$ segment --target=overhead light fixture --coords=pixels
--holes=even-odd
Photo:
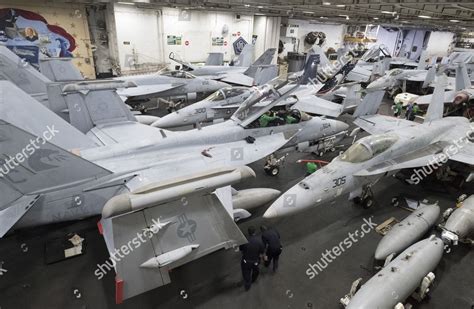
[[[303,13],[310,14],[314,14],[314,12],[310,11],[303,11]]]
[[[343,4],[340,4],[336,5],[336,7],[345,7],[345,5]]]
[[[457,23],[461,21],[454,19],[452,19],[448,21],[455,23]]]
[[[246,7],[250,7],[250,5],[248,4],[243,5]]]
[[[337,15],[341,17],[345,17],[346,20],[349,20],[350,19],[348,15]]]
[[[393,15],[397,13],[393,11],[381,11],[381,13],[385,14],[389,14]]]
[[[419,18],[425,19],[429,19],[432,17],[430,16],[422,15],[418,15]]]
[[[135,3],[131,2],[117,2],[118,4],[127,5],[135,5]]]
[[[320,19],[328,19],[328,17],[322,16],[320,16]]]
[[[376,20],[380,19],[377,17],[372,18],[375,20]]]
[[[257,8],[261,9],[265,7],[262,6],[257,6]]]
[[[329,2],[322,2],[323,5],[331,5],[331,3]]]

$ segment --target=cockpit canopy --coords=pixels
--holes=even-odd
[[[191,79],[197,78],[194,75],[188,72],[182,71],[171,71],[169,72],[162,73],[162,75],[176,78]]]
[[[387,150],[389,148],[398,140],[398,136],[394,134],[388,133],[389,134],[374,135],[363,138],[357,141],[350,147],[340,156],[340,160],[343,161],[353,163],[359,163],[364,162]]]
[[[403,74],[403,70],[401,69],[393,69],[392,71],[391,69],[388,75],[394,77],[392,76],[397,76],[401,74],[402,72]]]
[[[250,93],[250,92],[249,88],[241,87],[226,87],[215,92],[206,98],[207,101],[220,101],[248,93]]]

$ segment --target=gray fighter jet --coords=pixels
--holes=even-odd
[[[180,71],[171,71],[171,72],[137,75],[126,76],[115,78],[116,80],[125,81],[131,81],[135,83],[137,87],[121,89],[117,93],[128,102],[158,97],[173,97],[194,94],[202,94],[215,92],[216,90],[230,86],[223,82],[201,77],[197,77],[188,72]]]
[[[83,79],[79,72],[72,65],[69,60],[56,58],[43,60],[40,67],[43,75],[25,61],[20,58],[6,47],[0,45],[0,78],[12,81],[22,89],[39,100],[47,101],[47,85],[54,82],[79,81]],[[118,93],[125,100],[142,100],[154,97],[167,97],[180,96],[199,93],[211,93],[229,85],[225,83],[209,79],[196,77],[189,73],[180,71],[174,71],[161,74],[149,74],[128,76],[116,78],[117,81],[132,81],[137,87],[120,89]]]
[[[0,195],[0,228],[1,236],[11,229],[72,220],[102,214],[101,226],[110,255],[127,245],[137,234],[147,229],[157,230],[149,240],[116,264],[117,277],[126,282],[120,295],[127,298],[170,282],[168,270],[222,248],[231,248],[245,242],[245,238],[233,222],[235,211],[242,218],[243,209],[232,209],[236,205],[247,210],[255,206],[252,201],[244,200],[228,186],[255,175],[252,170],[244,166],[272,153],[288,143],[297,132],[301,141],[304,135],[314,137],[314,127],[282,126],[277,130],[270,128],[258,132],[228,127],[212,130],[179,134],[143,125],[134,121],[128,109],[108,100],[96,100],[101,97],[99,85],[70,84],[65,86],[64,99],[69,108],[72,122],[80,124],[74,127],[8,81],[0,81],[0,144],[1,154]],[[258,203],[268,202],[279,193],[274,190],[245,192],[251,196],[258,194]],[[157,258],[157,264],[146,262]]]
[[[169,58],[183,65],[183,69],[189,71],[195,76],[203,77],[204,78],[223,82],[235,85],[246,86],[261,85],[274,78],[277,74],[277,67],[271,64],[277,49],[271,48],[265,51],[253,64],[245,66],[247,61],[243,61],[242,66],[238,65],[230,66],[220,66],[212,65],[196,66],[178,59],[172,52],[169,56]],[[245,49],[252,46],[248,44],[244,49],[244,53],[246,53]]]
[[[400,170],[418,168],[410,178],[411,183],[418,184],[425,177],[435,171],[437,167],[450,160],[457,161],[472,166],[474,162],[473,125],[464,117],[443,117],[443,94],[444,86],[441,82],[437,86],[423,124],[382,115],[376,115],[380,102],[359,105],[355,112],[355,124],[372,135],[359,139],[347,150],[327,165],[307,177],[291,188],[272,204],[263,216],[267,218],[273,218],[292,214],[330,201],[344,194],[349,194],[349,198],[357,202],[362,202],[365,207],[370,207],[374,203],[370,188],[382,177]]]
[[[253,88],[235,87],[224,88],[217,91],[204,100],[197,102],[165,116],[153,123],[152,126],[163,128],[177,127],[189,124],[196,124],[204,122],[221,121],[230,118],[233,114],[240,106],[242,102],[255,92],[263,92],[270,87],[276,89],[272,95],[253,106],[253,108],[259,108],[266,105],[271,101],[292,88],[295,84],[300,83],[299,88],[292,93],[291,97],[279,103],[278,106],[290,108],[313,114],[335,117],[355,106],[359,98],[357,97],[358,93],[353,85],[350,91],[344,91],[345,98],[343,104],[338,104],[316,96],[316,94],[326,85],[317,82],[317,67],[318,57],[315,55],[308,59],[302,74],[306,74],[309,77],[302,83],[300,76],[292,74],[279,77],[269,82],[265,85]]]
[[[374,89],[386,89],[393,93],[401,89],[401,92],[406,92],[407,85],[407,81],[423,82],[422,88],[427,88],[430,84],[435,78],[436,69],[434,65],[428,70],[416,70],[394,69],[387,71],[385,75],[373,81],[366,87],[367,91],[370,91]]]
[[[84,89],[88,88],[100,93],[101,99],[116,102],[121,106],[123,101],[116,93],[116,88],[133,87],[137,85],[131,82],[108,80],[99,82],[90,80],[85,80],[77,69],[72,63],[70,58],[49,58],[41,59],[39,72],[28,63],[20,58],[4,46],[0,46],[0,79],[9,80],[38,101],[64,119],[70,122],[68,106],[63,102],[62,97],[65,95],[62,88],[70,82],[80,82]],[[136,121],[146,124],[150,124],[159,119],[159,117],[148,115],[141,115],[140,112],[134,112],[134,117]]]
[[[453,89],[444,92],[444,103],[452,103],[456,105],[468,103],[474,98],[474,88],[472,85],[471,80],[468,74],[466,64],[461,62],[456,65],[456,73],[454,85]],[[429,104],[432,99],[432,95],[426,95],[422,96],[418,96],[414,101],[419,105],[425,105]]]

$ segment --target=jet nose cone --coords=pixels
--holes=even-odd
[[[273,219],[293,214],[306,207],[298,207],[303,205],[305,203],[297,203],[298,200],[305,200],[305,196],[304,192],[297,193],[298,189],[294,187],[279,197],[267,210],[264,214],[262,218],[269,219]]]
[[[174,112],[162,117],[151,124],[151,126],[161,128],[166,128],[173,127],[185,124],[183,120],[178,115],[176,112]]]
[[[263,215],[263,218],[268,220],[273,219],[278,217],[278,211],[273,207],[272,207],[273,205],[269,207]]]

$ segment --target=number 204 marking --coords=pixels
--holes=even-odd
[[[335,188],[345,184],[346,182],[346,176],[344,176],[339,178],[333,179],[333,183],[334,182],[333,188]]]

